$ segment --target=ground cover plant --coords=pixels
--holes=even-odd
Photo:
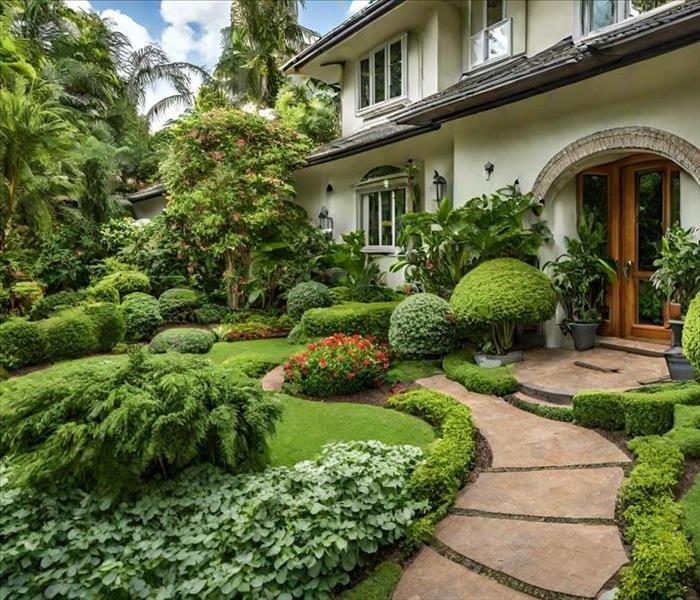
[[[315,343],[309,344],[306,351],[292,355],[284,365],[284,378],[292,390],[311,396],[328,396],[353,393],[362,389],[379,385],[383,380],[384,374],[389,366],[389,355],[386,346],[377,343],[370,337],[363,337],[359,335],[347,336],[341,332],[323,339]]]
[[[442,356],[448,353],[453,347],[455,340],[455,327],[450,308],[447,302],[438,296],[431,294],[421,293],[410,296],[399,304],[394,310],[391,316],[388,337],[392,350],[399,355],[409,357],[428,357]]]
[[[481,368],[473,361],[473,353],[467,349],[448,354],[443,360],[442,367],[448,378],[459,383],[469,390],[478,393],[502,396],[516,392],[519,388],[519,383],[508,366],[492,368]]]
[[[414,516],[426,508],[408,492],[408,482],[423,453],[413,446],[386,446],[376,441],[329,445],[317,460],[235,477],[209,466],[196,467],[181,474],[177,479],[154,487],[139,499],[114,506],[99,496],[66,491],[54,496],[37,497],[3,486],[0,492],[0,580],[10,597],[20,590],[30,595],[101,596],[118,594],[128,597],[186,596],[258,598],[331,597],[334,589],[349,583],[348,573],[383,546],[401,540]],[[99,568],[83,558],[93,556]]]
[[[310,337],[320,337],[332,335],[336,333],[368,335],[381,340],[387,340],[390,324],[391,315],[397,304],[396,302],[374,302],[370,303],[348,302],[329,307],[311,309],[305,312],[301,321],[304,334]]]
[[[150,352],[157,353],[174,352],[185,353],[204,354],[208,352],[215,342],[215,338],[214,334],[204,329],[186,328],[173,328],[161,332],[154,337],[149,344]]]

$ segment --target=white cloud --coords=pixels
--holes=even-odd
[[[73,10],[80,10],[86,12],[92,12],[93,10],[89,0],[64,0],[67,7]]]
[[[113,29],[122,33],[128,38],[132,46],[135,50],[143,47],[153,41],[147,29],[142,25],[123,12],[113,9],[107,9],[99,13],[101,17],[108,20]]]
[[[349,6],[348,11],[348,16],[352,15],[358,12],[366,7],[370,2],[370,0],[352,0]]]

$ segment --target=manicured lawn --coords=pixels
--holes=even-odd
[[[379,564],[369,576],[351,589],[344,592],[339,596],[339,600],[389,600],[391,597],[402,575],[402,569],[400,565],[394,562],[386,561]]]
[[[687,494],[682,498],[682,504],[685,512],[684,519],[684,527],[686,531],[691,537],[691,541],[696,560],[695,573],[696,580],[700,582],[700,475],[697,475],[693,486]]]
[[[264,359],[280,363],[284,362],[291,354],[301,351],[306,349],[306,345],[291,345],[287,343],[286,338],[272,338],[267,339],[244,341],[215,343],[211,350],[204,356],[214,362],[219,363],[237,355],[245,353],[253,353],[258,354]]]
[[[305,400],[283,395],[284,413],[276,434],[270,443],[271,466],[291,465],[299,461],[314,458],[325,443],[361,440],[378,440],[388,444],[408,444],[425,448],[435,439],[434,431],[427,423],[415,417],[392,410],[369,405],[346,403],[328,403]]]
[[[441,364],[441,360],[423,359],[425,360],[405,360],[394,363],[387,372],[386,381],[393,383],[411,383],[419,379],[442,373]]]

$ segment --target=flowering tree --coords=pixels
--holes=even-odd
[[[259,116],[232,109],[218,109],[204,114],[195,114],[182,120],[173,127],[173,141],[170,154],[163,168],[164,180],[170,196],[165,216],[182,241],[183,248],[189,255],[191,269],[201,260],[207,262],[207,268],[225,281],[229,307],[237,309],[249,298],[251,273],[261,261],[261,256],[269,254],[272,243],[280,257],[282,269],[277,269],[273,284],[275,291],[285,270],[294,269],[294,262],[309,262],[308,254],[323,246],[322,234],[310,224],[303,210],[291,202],[295,194],[291,178],[292,171],[302,165],[309,148],[308,140],[293,130]]]

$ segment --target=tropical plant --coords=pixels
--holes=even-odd
[[[700,230],[693,228],[684,229],[678,225],[673,225],[665,233],[660,244],[660,258],[654,261],[654,265],[658,269],[652,274],[651,281],[655,288],[664,292],[669,302],[678,302],[681,306],[682,315],[686,313],[692,300],[700,291]]]
[[[305,83],[298,85],[289,83],[280,91],[275,104],[275,111],[281,121],[296,130],[306,135],[317,144],[327,143],[338,136],[338,108],[339,96],[338,91],[331,86],[320,81],[308,79]]]
[[[567,315],[567,321],[585,321],[594,322],[600,320],[603,310],[604,296],[608,285],[616,282],[616,267],[614,261],[608,257],[606,252],[607,238],[605,225],[588,218],[578,228],[578,239],[566,237],[564,238],[566,253],[545,264],[544,268],[549,271]]]
[[[461,207],[453,208],[449,199],[444,199],[435,213],[423,212],[408,213],[403,217],[401,234],[398,240],[402,247],[402,257],[391,267],[391,271],[398,271],[405,268],[406,280],[418,285],[425,291],[447,297],[466,273],[479,263],[494,258],[509,257],[531,262],[536,261],[540,247],[551,240],[551,233],[545,222],[537,220],[527,225],[526,220],[531,216],[540,217],[544,204],[531,193],[522,194],[513,185],[499,190],[496,194],[472,198]]]
[[[329,260],[333,266],[342,269],[344,273],[339,282],[350,290],[351,299],[366,302],[389,298],[374,297],[383,295],[380,290],[384,287],[385,275],[381,270],[375,256],[362,251],[366,244],[365,232],[358,230],[341,235],[343,242],[334,244],[329,249]]]

